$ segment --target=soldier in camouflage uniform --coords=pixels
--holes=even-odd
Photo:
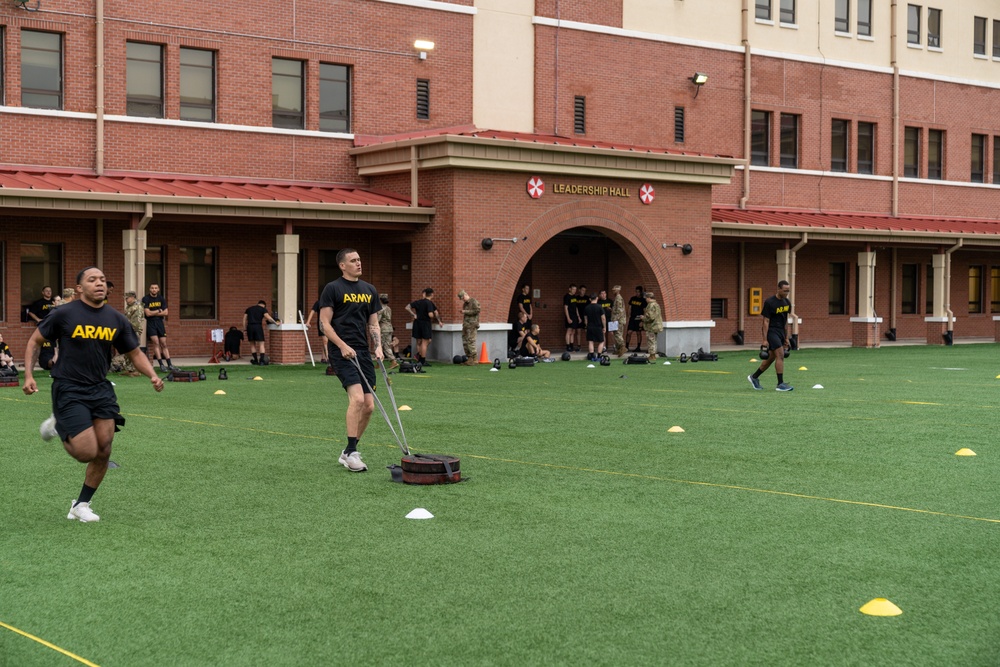
[[[458,294],[458,298],[463,301],[463,316],[462,339],[464,349],[464,353],[467,358],[463,365],[477,365],[476,350],[476,340],[479,323],[480,306],[477,300],[471,297],[465,290],[461,290]]]
[[[649,357],[651,362],[657,358],[657,339],[658,333],[662,331],[663,327],[662,314],[659,306],[656,302],[653,292],[645,292],[646,306],[642,318],[642,324],[643,330],[647,332],[647,338]]]
[[[125,293],[126,306],[125,313],[127,318],[131,324],[137,338],[141,338],[144,328],[144,323],[143,306],[136,299],[136,294],[133,290]],[[140,375],[130,359],[125,355],[119,353],[112,360],[111,367],[111,371],[125,374],[131,377]]]
[[[611,321],[617,322],[618,328],[613,333],[616,356],[621,357],[627,350],[624,338],[624,332],[626,328],[627,315],[624,301],[620,293],[621,289],[621,285],[615,285],[612,289],[614,297],[613,305],[611,311]]]
[[[396,368],[398,364],[393,353],[392,346],[393,335],[392,312],[389,306],[389,295],[384,293],[379,295],[379,297],[382,307],[378,314],[378,320],[380,331],[381,344],[384,357],[390,370]]]

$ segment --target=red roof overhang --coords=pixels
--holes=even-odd
[[[767,208],[742,209],[726,206],[714,206],[712,210],[712,228],[714,237],[770,238],[775,239],[797,239],[807,233],[810,240],[837,240],[875,242],[952,244],[960,239],[966,244],[992,246],[1000,246],[1000,220],[989,219],[918,216],[894,216],[882,214]]]
[[[15,167],[0,167],[0,210],[10,211],[82,212],[109,217],[145,214],[149,205],[153,214],[171,217],[280,219],[302,224],[308,221],[378,222],[420,224],[429,222],[434,210],[429,202],[421,201],[413,207],[408,197],[395,193],[349,185],[311,182],[140,174],[125,172],[110,172],[100,175],[81,171]]]

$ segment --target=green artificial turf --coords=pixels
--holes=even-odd
[[[947,347],[800,350],[787,360],[785,378],[796,391],[776,393],[773,369],[761,378],[765,391],[753,391],[746,379],[754,351],[721,353],[718,362],[589,368],[579,361],[500,371],[436,364],[423,375],[392,375],[408,438],[414,451],[460,456],[464,483],[438,486],[393,485],[385,466],[400,460],[399,451],[377,411],[360,446],[370,472],[351,474],[335,460],[344,445],[345,396],[337,380],[312,367],[229,368],[230,380],[176,383],[156,395],[145,378],[115,379],[127,425],[115,440],[112,469],[92,503],[102,521],[84,525],[64,517],[83,480],[83,466],[38,437],[37,426],[49,413],[47,378],[36,396],[0,389],[6,420],[0,443],[0,621],[98,665],[328,665],[373,664],[458,665],[1000,665],[1000,601],[997,411],[1000,406],[1000,366],[996,344]],[[0,625],[0,665],[79,665],[76,660]],[[874,597],[887,597],[905,612],[890,618],[864,616],[857,609]],[[436,515],[432,520],[407,520],[404,515],[420,506]],[[975,458],[954,455],[962,446],[976,451]]]

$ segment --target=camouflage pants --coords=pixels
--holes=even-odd
[[[123,354],[117,354],[112,359],[110,368],[112,372],[121,373],[137,372],[137,370],[129,357]]]
[[[657,340],[659,332],[651,331],[646,331],[647,342],[648,346],[648,353],[651,358],[657,355]]]
[[[477,359],[476,352],[476,339],[478,326],[473,324],[467,324],[463,323],[462,334],[462,341],[465,356],[470,360],[474,361]]]
[[[384,358],[387,362],[393,362],[395,359],[392,349],[392,345],[393,329],[384,327],[380,329],[381,346]]]
[[[616,349],[617,350],[625,347],[625,342],[623,333],[626,328],[626,320],[618,320],[618,330],[612,332]]]

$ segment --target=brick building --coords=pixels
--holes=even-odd
[[[296,311],[309,309],[324,282],[340,275],[332,257],[346,245],[361,251],[366,278],[391,295],[402,345],[407,344],[405,304],[431,285],[448,326],[436,334],[431,356],[447,358],[460,350],[458,289],[467,288],[484,306],[480,335],[492,357],[503,355],[511,301],[523,282],[531,285],[545,345],[558,348],[562,338],[561,298],[571,281],[599,289],[619,282],[627,295],[637,283],[657,292],[667,321],[661,348],[672,354],[726,342],[743,330],[752,346],[757,324],[749,320],[751,288],[770,293],[779,277],[791,279],[799,341],[847,341],[869,347],[886,335],[940,344],[950,337],[995,337],[1000,309],[1000,113],[1000,15],[988,0],[973,0],[944,8],[854,0],[810,4],[793,0],[560,0],[296,0],[293,10],[272,4],[75,0],[3,0],[0,5],[0,326],[15,351],[32,331],[18,316],[47,283],[59,290],[86,264],[99,263],[121,292],[160,282],[172,311],[167,334],[174,357],[207,354],[206,331],[240,324],[244,308],[265,297],[286,323],[269,334],[273,359],[299,363],[306,353]]]

